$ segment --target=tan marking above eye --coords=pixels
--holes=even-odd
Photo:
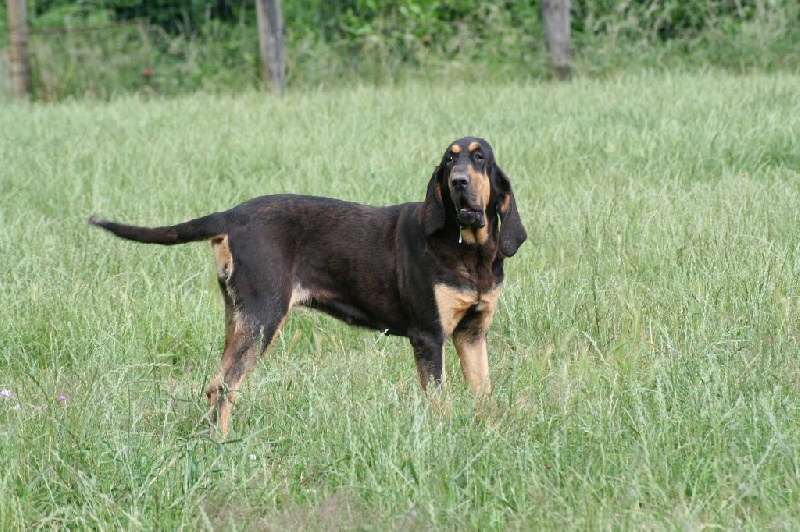
[[[457,154],[461,152],[461,148],[459,145],[455,144],[451,146],[450,151],[455,154]]]
[[[480,143],[476,141],[472,141],[468,147],[468,149],[470,152],[474,152],[476,150],[480,147]]]

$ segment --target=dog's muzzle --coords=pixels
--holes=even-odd
[[[462,227],[468,227],[466,226],[481,228],[485,226],[485,220],[484,213],[482,208],[475,208],[470,201],[468,201],[465,194],[457,194],[454,200],[457,213],[457,222]]]
[[[463,228],[467,226],[481,228],[485,226],[485,219],[483,209],[474,207],[474,202],[469,200],[472,195],[468,190],[469,186],[469,179],[466,173],[454,170],[453,174],[450,179],[452,196],[457,213],[457,222]]]
[[[484,213],[480,211],[463,208],[458,210],[457,219],[458,224],[463,227],[470,226],[481,228],[485,226],[485,220]]]

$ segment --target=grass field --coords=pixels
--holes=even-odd
[[[568,84],[423,86],[286,95],[198,96],[168,101],[119,100],[106,104],[0,105],[0,500],[0,529],[307,529],[697,529],[701,528],[796,529],[800,526],[800,97],[799,76],[703,74],[643,75]],[[129,244],[87,226],[91,212],[137,224],[172,223],[233,205],[255,195],[283,192],[311,193],[375,204],[422,200],[429,175],[449,142],[467,133],[488,138],[513,184],[530,240],[507,265],[505,290],[489,339],[494,392],[489,413],[476,420],[452,347],[448,346],[444,409],[432,410],[420,394],[408,342],[349,327],[316,313],[297,311],[246,385],[234,414],[232,439],[223,445],[210,438],[203,388],[218,364],[223,338],[222,308],[207,244],[167,248]]]

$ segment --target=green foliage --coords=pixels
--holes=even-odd
[[[75,101],[54,105],[0,102],[0,307],[0,388],[14,394],[0,399],[0,529],[161,530],[455,530],[687,530],[710,529],[797,530],[800,526],[800,402],[800,246],[800,156],[795,132],[800,131],[800,75],[787,73],[730,75],[709,71],[695,74],[643,73],[604,80],[580,78],[569,84],[406,83],[399,87],[191,96],[158,101],[126,96],[109,103]],[[494,397],[477,419],[451,346],[447,351],[447,386],[436,410],[420,395],[408,342],[349,327],[318,314],[298,310],[248,381],[233,414],[233,441],[219,445],[210,436],[202,389],[219,364],[224,317],[208,245],[146,246],[122,242],[86,224],[91,212],[136,223],[174,223],[266,193],[310,193],[381,205],[422,199],[432,169],[450,141],[466,133],[487,137],[511,180],[530,239],[506,265],[507,279],[489,338]]]
[[[624,32],[628,37],[656,38],[663,41],[696,37],[704,31],[723,26],[733,31],[740,25],[762,20],[783,14],[790,20],[798,20],[798,2],[794,0],[780,0],[768,3],[758,0],[646,0],[621,2],[604,0],[576,0],[573,4],[572,20],[574,29],[578,35],[593,35]]]
[[[287,82],[290,88],[395,83],[412,79],[515,80],[548,78],[539,2],[508,0],[489,2],[477,0],[288,0],[283,2],[288,64]],[[254,6],[251,2],[192,0],[100,0],[96,2],[51,1],[31,3],[32,48],[36,97],[49,100],[78,95],[104,99],[127,92],[170,95],[200,90],[227,91],[260,86]],[[599,75],[640,68],[723,68],[738,71],[800,68],[800,0],[701,0],[637,1],[577,0],[572,3],[573,70],[580,75]],[[87,27],[101,27],[110,22],[139,22],[131,25],[81,31]],[[8,37],[0,25],[0,40]],[[42,32],[64,30],[55,34]]]
[[[9,36],[8,31],[8,19],[7,14],[6,7],[5,3],[0,3],[0,49],[4,48],[8,46],[8,40]]]
[[[141,19],[158,26],[172,34],[189,33],[210,20],[217,20],[225,23],[234,24],[238,21],[237,16],[243,10],[253,11],[252,5],[228,1],[212,2],[205,0],[96,0],[92,1],[80,0],[47,0],[29,3],[33,28],[53,26],[57,27],[96,23],[99,17],[102,21],[113,20],[121,21],[135,19]]]

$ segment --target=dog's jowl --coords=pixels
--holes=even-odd
[[[232,404],[246,376],[279,333],[292,306],[299,305],[318,309],[351,324],[409,338],[422,388],[443,379],[443,351],[445,339],[451,335],[467,382],[475,394],[489,394],[490,387],[486,339],[503,281],[503,260],[514,255],[527,236],[519,217],[509,178],[495,162],[490,145],[483,139],[468,136],[450,144],[429,181],[424,201],[383,207],[375,207],[326,198],[292,195],[277,195],[258,197],[231,209],[175,225],[150,228],[115,223],[93,216],[90,222],[130,241],[171,245],[209,239],[213,249],[219,286],[225,302],[225,345],[220,368],[206,389],[212,415],[224,438],[228,434]]]

